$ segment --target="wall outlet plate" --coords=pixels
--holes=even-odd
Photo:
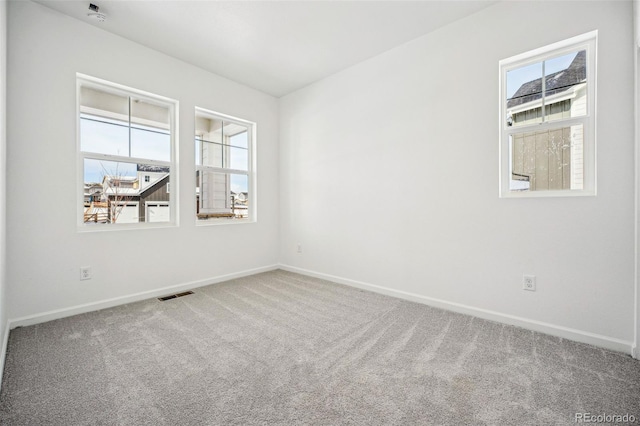
[[[88,280],[92,278],[92,271],[90,266],[86,266],[84,267],[80,267],[80,280]]]
[[[536,277],[533,275],[523,275],[522,286],[523,284],[523,290],[532,291],[536,291]]]

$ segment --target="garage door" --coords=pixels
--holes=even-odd
[[[130,202],[128,203],[119,203],[118,207],[119,213],[117,214],[116,223],[138,223],[138,203]]]
[[[148,222],[170,222],[170,211],[168,203],[146,203],[146,216]]]

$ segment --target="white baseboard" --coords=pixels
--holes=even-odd
[[[578,342],[589,344],[619,352],[627,353],[638,358],[638,348],[634,348],[633,342],[618,339],[548,323],[470,306],[438,299],[349,279],[331,275],[283,264],[279,267],[281,269],[354,287],[435,307],[469,315],[493,321],[516,326]]]
[[[27,326],[84,313],[108,308],[134,302],[168,295],[179,292],[201,287],[272,270],[278,269],[280,265],[270,265],[262,267],[251,269],[206,279],[189,282],[138,293],[94,302],[22,317],[8,320],[7,329],[12,329],[22,326]],[[3,361],[6,348],[5,346],[1,355]],[[8,339],[8,333],[5,339]]]
[[[640,360],[640,349],[632,342],[613,338],[579,330],[539,321],[433,298],[349,279],[283,264],[275,264],[201,280],[194,281],[138,293],[46,312],[8,320],[3,338],[0,356],[0,367],[4,366],[9,334],[9,330],[21,326],[28,326],[83,313],[94,311],[196,288],[277,269],[281,269],[391,296],[443,309],[470,315],[489,320],[516,326],[575,341],[629,354]]]

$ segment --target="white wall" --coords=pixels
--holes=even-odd
[[[632,25],[631,2],[553,2],[552,3],[528,2],[503,2],[280,99],[281,262],[298,270],[351,283],[384,287],[380,291],[405,292],[430,302],[500,318],[627,351],[633,342],[634,248],[634,143]],[[574,36],[598,28],[598,197],[541,199],[498,199],[498,60]],[[521,289],[522,273],[537,275],[537,292],[526,292]],[[302,244],[302,254],[296,253],[296,243]]]
[[[7,75],[6,70],[7,66],[6,62],[7,50],[7,4],[6,0],[0,0],[0,352],[0,383],[2,378],[2,371],[4,363],[5,350],[4,346],[7,320],[6,309],[6,202],[6,103],[6,85]]]
[[[217,278],[277,264],[278,212],[278,108],[276,99],[202,70],[31,2],[10,2],[9,15],[7,179],[8,263],[8,316],[14,319],[156,290],[167,286],[201,284]],[[77,233],[76,221],[78,204],[76,175],[76,71],[178,100],[180,104],[179,129],[179,209],[180,227],[109,232]],[[258,191],[258,223],[195,227],[194,109],[195,105],[257,122]],[[93,280],[79,282],[79,266],[93,266]]]
[[[640,192],[640,126],[640,57],[639,53],[640,47],[640,0],[633,0],[634,16],[634,31],[635,37],[634,54],[635,98],[635,147],[636,151],[635,160],[636,185],[635,214],[636,225],[635,234],[635,253],[636,257],[635,274],[635,315],[634,319],[635,325],[635,349],[634,357],[640,360],[640,269],[639,271],[640,263]]]
[[[549,15],[547,6],[534,2],[505,2],[351,68],[278,101],[267,96],[30,2],[10,2],[7,113],[7,248],[7,315],[15,319],[183,284],[198,283],[277,264],[280,241],[280,262],[303,271],[376,286],[458,306],[576,332],[613,346],[630,345],[633,340],[634,248],[633,72],[631,2],[554,2],[558,12]],[[539,199],[498,199],[498,60],[594,29],[600,30],[598,76],[598,197],[589,198]],[[180,100],[180,227],[116,232],[78,233],[76,229],[75,75],[76,71]],[[195,105],[258,122],[259,223],[254,224],[198,227],[194,226],[193,109]],[[538,292],[521,291],[521,273],[538,275]],[[94,280],[79,282],[79,266],[92,265]],[[281,142],[278,146],[278,104],[280,108]],[[301,242],[303,253],[296,253],[296,244]]]

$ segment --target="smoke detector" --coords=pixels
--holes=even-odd
[[[90,4],[89,7],[89,11],[87,14],[88,17],[92,19],[96,20],[100,22],[104,22],[106,19],[106,15],[103,13],[99,12],[99,6],[98,6],[94,4]]]

